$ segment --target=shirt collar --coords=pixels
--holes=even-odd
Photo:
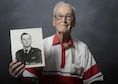
[[[30,51],[31,47],[30,47],[26,49],[22,49],[25,50],[23,51],[28,50],[28,53]]]
[[[57,34],[54,35],[53,44],[51,45],[55,46],[53,45],[61,44],[58,38]],[[69,46],[74,47],[74,44],[72,38],[70,38],[70,40],[68,42]]]

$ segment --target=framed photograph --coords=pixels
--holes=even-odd
[[[11,29],[10,32],[11,49],[12,60],[16,60],[21,62],[25,64],[26,68],[37,67],[44,67],[45,65],[44,55],[43,44],[43,37],[42,28],[26,28],[22,29]]]

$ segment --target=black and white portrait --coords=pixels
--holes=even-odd
[[[28,67],[40,67],[45,66],[44,58],[43,43],[42,28],[27,28],[25,29],[14,29],[10,30],[11,44],[12,60],[16,60],[21,62],[25,64],[27,68]]]

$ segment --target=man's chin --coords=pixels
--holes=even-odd
[[[64,34],[68,32],[64,30],[60,31],[59,32],[59,33],[63,33]]]

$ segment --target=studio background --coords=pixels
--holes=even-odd
[[[116,0],[63,0],[67,2],[68,2],[75,7],[76,11],[76,25],[74,29],[73,27],[72,35],[86,43],[94,56],[99,67],[104,75],[104,80],[105,78],[104,84],[117,84],[118,82],[118,68],[118,50],[117,52],[118,44],[118,1]],[[17,80],[16,80],[10,76],[8,70],[9,64],[11,61],[10,37],[9,30],[12,29],[18,28],[41,27],[43,28],[43,36],[44,38],[51,35],[55,32],[55,30],[52,24],[53,10],[53,9],[55,5],[59,0],[0,0],[0,81],[4,83],[4,84],[13,83],[18,84]]]

